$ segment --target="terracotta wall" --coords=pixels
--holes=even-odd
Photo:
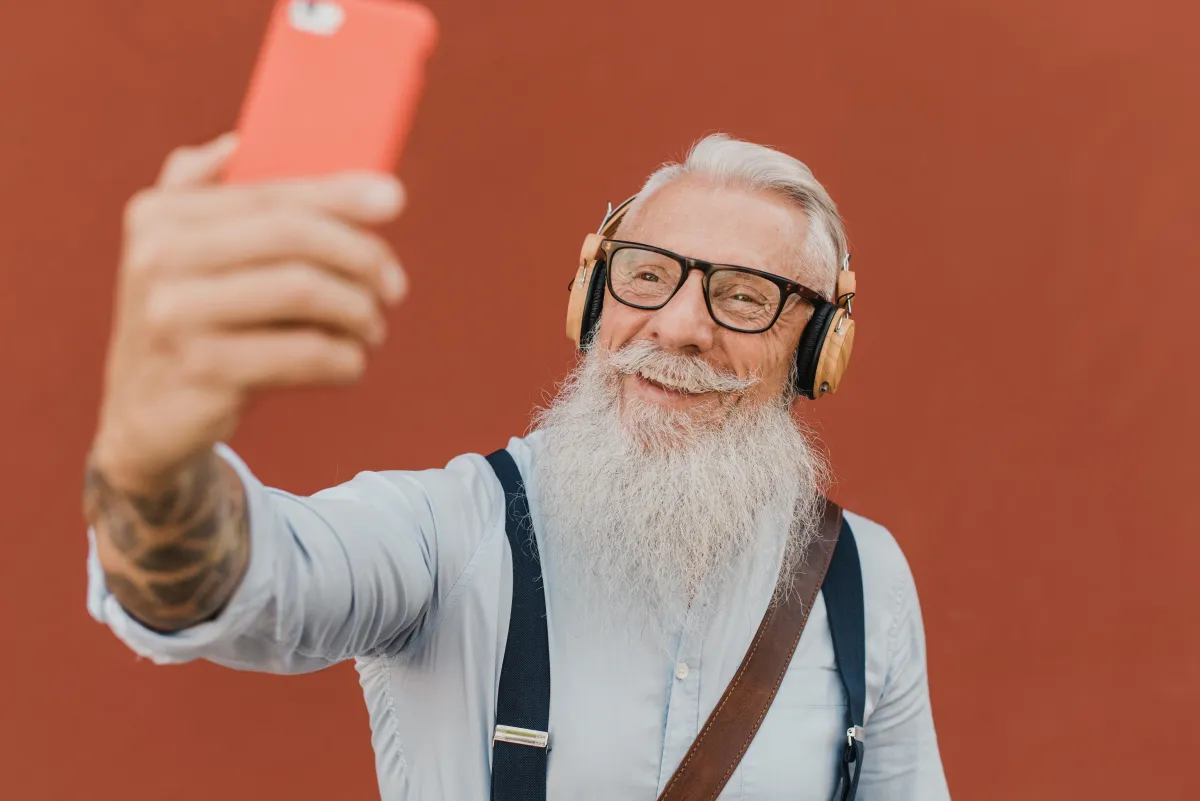
[[[1197,449],[1196,313],[1200,56],[1194,47],[1200,7],[1183,1],[1133,4],[1098,0],[912,0],[904,3],[612,0],[608,3],[436,0],[444,35],[403,170],[413,205],[392,235],[413,274],[413,301],[394,317],[393,336],[360,388],[265,399],[246,420],[235,444],[265,480],[304,492],[348,478],[359,469],[437,466],[461,451],[491,449],[525,427],[531,407],[573,359],[560,322],[579,239],[654,166],[713,129],[773,144],[807,160],[847,214],[861,289],[856,359],[841,395],[810,410],[835,459],[843,502],[890,525],[910,556],[926,612],[934,705],[949,781],[957,799],[1200,798],[1200,779],[1190,765],[1200,704]],[[366,717],[351,667],[287,680],[199,665],[163,670],[136,659],[84,613],[84,531],[77,503],[82,463],[95,417],[123,199],[150,180],[169,147],[213,137],[233,123],[270,0],[6,3],[0,33],[0,492],[0,797],[15,799],[368,799],[376,796]]]

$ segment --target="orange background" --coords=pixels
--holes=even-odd
[[[492,449],[525,428],[531,407],[573,360],[560,327],[579,238],[658,164],[712,129],[775,145],[808,161],[847,215],[861,288],[856,359],[840,396],[809,409],[836,461],[841,501],[891,526],[910,557],[925,604],[934,706],[950,786],[957,799],[1200,798],[1200,777],[1191,765],[1200,706],[1197,449],[1196,295],[1200,294],[1196,216],[1200,5],[1076,0],[910,0],[904,3],[741,0],[736,3],[615,0],[605,3],[437,0],[443,38],[402,171],[413,201],[402,222],[390,230],[413,276],[413,300],[395,315],[391,339],[360,388],[265,399],[245,421],[235,444],[264,480],[305,492],[346,479],[359,469],[435,467],[461,451]],[[205,664],[166,670],[138,660],[86,615],[79,485],[97,406],[123,199],[151,180],[168,148],[209,138],[233,124],[270,6],[269,0],[46,2],[7,3],[0,28],[0,360],[0,487],[0,797],[15,799],[367,799],[377,797],[365,714],[351,667],[290,679],[227,672]]]

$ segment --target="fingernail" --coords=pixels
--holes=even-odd
[[[383,276],[385,299],[390,303],[394,303],[399,300],[402,296],[406,287],[406,279],[398,264],[391,263],[385,266]]]
[[[368,181],[361,195],[361,200],[365,205],[381,214],[391,214],[399,210],[402,194],[402,190],[398,181],[390,178],[373,178]]]

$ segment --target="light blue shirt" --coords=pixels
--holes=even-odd
[[[220,617],[171,636],[153,633],[129,617],[106,588],[93,546],[89,559],[89,611],[135,651],[161,664],[203,659],[236,668],[279,673],[305,673],[354,657],[369,711],[380,791],[384,801],[449,799],[482,801],[490,796],[490,736],[510,610],[511,566],[501,487],[483,456],[462,455],[438,471],[365,473],[307,499],[264,487],[228,448],[218,447],[245,481],[250,512],[251,558],[245,579]],[[680,628],[674,654],[658,640],[598,624],[600,610],[590,609],[560,586],[549,567],[545,576],[552,675],[548,792],[551,799],[653,799],[660,793],[737,669],[768,603],[780,558],[778,552],[748,554],[728,597],[698,625]],[[847,515],[859,546],[864,580],[866,628],[866,754],[858,798],[862,801],[938,801],[949,799],[931,715],[922,621],[913,579],[898,545],[884,528],[859,516]],[[826,801],[832,798],[847,724],[846,702],[836,669],[824,603],[819,596],[777,698],[720,799]],[[542,438],[537,433],[508,445],[527,484],[535,532],[540,518],[535,469]]]

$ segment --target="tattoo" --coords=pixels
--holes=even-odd
[[[136,530],[132,522],[128,520],[115,520],[109,532],[110,537],[114,545],[123,553],[128,553],[136,548],[138,544],[138,540]]]
[[[177,471],[162,490],[151,494],[137,494],[116,489],[93,463],[89,463],[85,481],[84,510],[96,533],[98,552],[109,590],[130,614],[153,630],[173,632],[214,617],[224,607],[242,579],[249,560],[249,520],[244,488],[234,469],[210,451]]]
[[[207,584],[198,590],[195,602],[198,607],[219,610],[228,601],[222,594],[232,581],[234,587],[241,576],[242,567],[248,559],[248,552],[249,542],[248,537],[240,541],[240,551],[231,551],[219,562],[215,565],[213,571],[209,575]]]
[[[209,492],[217,477],[215,470],[215,457],[207,456],[177,475],[177,482],[155,495],[148,496],[133,494],[127,495],[139,518],[146,525],[158,528],[193,520],[203,504],[210,500]]]
[[[155,573],[164,573],[192,567],[204,561],[207,554],[202,547],[187,547],[172,543],[151,549],[142,554],[137,563],[142,569]]]
[[[209,515],[203,517],[192,525],[184,529],[182,533],[182,539],[187,542],[207,542],[214,537],[221,521],[221,515]]]
[[[185,579],[173,581],[149,581],[148,586],[151,592],[158,601],[169,607],[176,607],[190,602],[196,595],[201,586],[205,584],[208,577],[207,572],[201,571]]]
[[[159,497],[131,494],[127,497],[141,520],[148,525],[158,527],[171,523],[178,505],[180,493],[178,487],[169,487]]]

